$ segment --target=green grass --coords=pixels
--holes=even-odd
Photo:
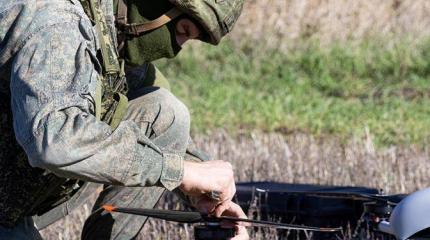
[[[235,49],[232,43],[224,42],[218,47],[200,45],[185,48],[175,60],[161,61],[158,65],[171,82],[173,92],[189,106],[193,119],[193,130],[200,132],[223,127],[229,131],[260,129],[266,131],[302,131],[318,135],[330,134],[346,138],[353,136],[363,136],[365,127],[369,129],[378,145],[426,143],[430,132],[430,39],[417,44],[406,40],[394,44],[386,45],[383,41],[369,40],[358,44],[346,43],[322,47],[315,43],[304,43],[286,53],[243,46]]]

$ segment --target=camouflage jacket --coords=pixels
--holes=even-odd
[[[14,1],[0,0],[0,119],[1,123],[0,156],[0,224],[5,223],[17,217],[30,214],[35,202],[41,201],[37,197],[49,188],[46,186],[60,179],[69,178],[102,183],[127,186],[144,186],[159,185],[171,190],[177,187],[181,181],[183,164],[169,162],[178,160],[177,156],[166,155],[150,141],[133,121],[123,121],[114,132],[106,123],[97,120],[94,116],[94,102],[96,83],[100,68],[97,53],[99,48],[96,34],[91,22],[85,14],[78,0],[20,0]],[[111,0],[106,0],[102,3],[108,23],[114,36],[114,20]],[[152,149],[150,162],[143,162],[143,149]],[[175,176],[166,176],[166,172],[179,174]]]

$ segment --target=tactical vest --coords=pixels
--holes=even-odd
[[[34,211],[33,209],[45,201],[49,201],[49,196],[57,193],[53,192],[61,188],[57,183],[66,183],[65,179],[61,179],[53,174],[46,174],[45,170],[31,167],[28,162],[26,154],[16,140],[13,128],[13,121],[10,101],[11,97],[10,90],[8,83],[10,78],[0,79],[0,109],[2,110],[0,113],[0,130],[1,134],[0,141],[0,226],[13,227],[20,218],[27,215],[33,215]]]
[[[124,61],[119,59],[116,46],[106,22],[104,15],[98,0],[81,0],[85,11],[95,24],[96,29],[100,46],[101,57],[100,61],[102,65],[102,73],[100,76],[96,93],[96,104],[95,109],[97,118],[109,124],[114,129],[119,125],[127,110],[128,100],[126,96],[127,89],[124,68]]]
[[[100,50],[101,56],[99,60],[102,66],[102,71],[99,75],[96,92],[95,101],[95,115],[97,119],[109,124],[112,129],[116,129],[122,120],[126,113],[128,105],[128,100],[126,96],[127,92],[127,87],[124,69],[124,61],[119,59],[116,46],[107,24],[99,0],[80,0],[84,7],[85,12],[95,25],[100,46]],[[58,187],[56,192],[38,206],[34,207],[30,215],[40,215],[70,199],[84,183],[80,180],[68,179],[63,179],[62,184]]]
[[[127,5],[124,0],[113,0],[116,7],[116,26],[118,30],[118,47],[114,45],[115,41],[112,38],[98,0],[80,0],[83,7],[89,18],[95,22],[101,49],[103,72],[97,92],[96,99],[96,117],[101,120],[110,124],[113,129],[117,127],[125,114],[127,109],[127,105],[128,101],[125,95],[127,91],[124,69],[124,61],[118,56],[125,44],[126,38],[131,37],[136,37],[143,33],[157,29],[181,15],[182,13],[179,9],[173,8],[156,19],[145,23],[128,23],[127,18]]]
[[[18,220],[25,216],[41,215],[46,212],[70,199],[83,185],[83,181],[78,180],[61,178],[43,169],[31,167],[25,153],[16,140],[14,135],[12,114],[10,101],[11,95],[8,85],[10,77],[2,73],[1,78],[8,78],[0,80],[0,110],[0,129],[2,136],[0,140],[0,225],[6,227],[14,227]],[[118,59],[117,50],[114,44],[98,0],[86,0],[81,3],[88,8],[86,12],[95,24],[100,45],[101,58],[99,60],[103,67],[98,83],[96,94],[95,114],[98,119],[110,124],[113,129],[117,127],[126,113],[128,102],[126,95],[127,89],[124,71],[124,64]]]

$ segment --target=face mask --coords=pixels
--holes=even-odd
[[[125,50],[125,60],[128,66],[136,66],[151,62],[163,58],[172,58],[176,56],[182,48],[177,44],[174,26],[164,26],[155,30],[144,34],[138,37],[130,39],[126,41]],[[168,25],[174,25],[169,23]]]
[[[127,65],[132,66],[137,66],[163,58],[172,58],[176,56],[181,49],[176,40],[175,30],[177,21],[172,21],[157,29],[141,34],[140,36],[127,39],[125,43],[124,56]],[[129,22],[134,23],[143,23],[156,18],[165,13],[173,7],[167,0],[136,0],[132,1],[128,1],[129,17]]]

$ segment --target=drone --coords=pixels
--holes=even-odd
[[[351,239],[378,239],[387,240],[396,239],[400,240],[413,239],[430,239],[430,188],[407,195],[385,195],[380,190],[360,187],[344,187],[278,183],[270,182],[252,182],[248,183],[238,183],[235,200],[245,211],[252,212],[257,209],[258,215],[248,219],[223,216],[217,217],[194,211],[187,211],[152,209],[126,208],[108,205],[103,206],[105,211],[145,216],[174,222],[196,224],[194,230],[195,240],[226,240],[235,237],[235,229],[222,227],[222,222],[243,223],[252,228],[273,228],[279,230],[279,239],[291,239],[281,234],[286,231],[300,232],[313,232],[312,239],[342,239],[346,228],[352,229]]]

